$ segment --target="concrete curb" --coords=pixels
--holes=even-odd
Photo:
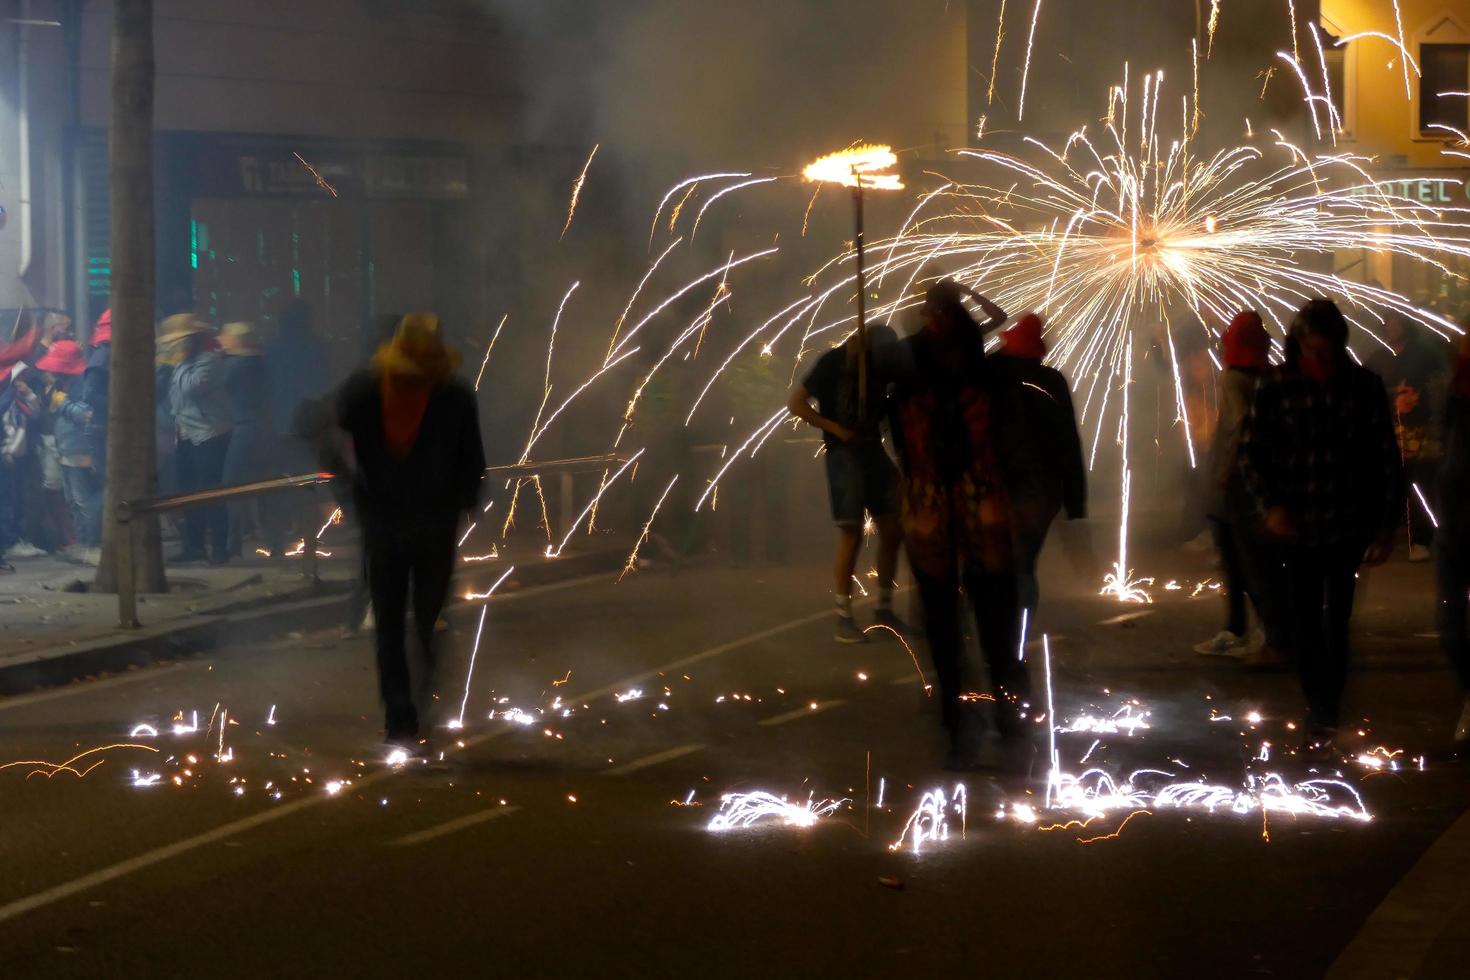
[[[259,601],[234,609],[202,614],[68,644],[41,648],[9,658],[0,668],[0,697],[18,695],[87,678],[201,654],[227,642],[238,642],[244,634],[257,638],[344,624],[350,601],[350,589],[346,583],[328,583],[340,590],[281,602]],[[620,569],[627,555],[620,550],[605,550],[571,556],[553,563],[526,566],[512,579],[517,588],[504,589],[498,598],[509,598],[519,591]],[[464,604],[452,597],[445,614]]]
[[[65,684],[87,677],[199,654],[229,638],[238,639],[242,631],[253,629],[260,635],[309,629],[344,621],[350,596],[345,591],[277,604],[260,605],[236,612],[201,615],[59,647],[43,648],[10,660],[0,668],[0,695],[8,696]]]

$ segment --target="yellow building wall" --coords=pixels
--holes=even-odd
[[[1354,151],[1378,157],[1381,164],[1398,170],[1460,168],[1468,161],[1445,156],[1446,138],[1425,137],[1418,132],[1419,78],[1409,69],[1407,94],[1403,61],[1396,45],[1379,37],[1363,37],[1349,43],[1346,61],[1345,145]],[[1413,57],[1418,58],[1420,43],[1470,43],[1470,0],[1399,0],[1398,8],[1402,15],[1402,35]],[[1392,0],[1322,0],[1323,26],[1340,37],[1376,31],[1395,39],[1401,35]]]

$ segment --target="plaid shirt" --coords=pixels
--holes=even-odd
[[[1240,464],[1245,483],[1261,512],[1283,506],[1296,526],[1298,542],[1305,545],[1366,542],[1404,518],[1405,487],[1402,460],[1383,383],[1375,373],[1348,363],[1325,385],[1292,371],[1275,370],[1261,376],[1241,433]]]

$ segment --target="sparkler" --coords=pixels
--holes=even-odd
[[[876,190],[901,190],[904,186],[900,177],[890,171],[898,161],[890,146],[865,144],[824,156],[810,164],[803,171],[804,178],[810,182],[832,184],[852,188],[855,222],[854,250],[857,302],[858,421],[865,421],[868,404],[867,389],[868,350],[867,345],[865,262],[864,187]]]

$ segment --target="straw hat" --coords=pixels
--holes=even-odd
[[[262,353],[255,328],[247,322],[233,322],[225,325],[220,331],[219,338],[220,345],[228,354],[240,356],[258,356]]]
[[[458,368],[461,360],[459,353],[448,348],[444,343],[437,313],[413,313],[403,316],[392,340],[379,348],[373,360],[375,367],[388,374],[412,377],[432,383],[439,383],[451,377]]]
[[[192,313],[182,313],[170,316],[163,320],[161,327],[162,331],[157,341],[160,346],[172,345],[191,336],[210,333],[212,328]]]

